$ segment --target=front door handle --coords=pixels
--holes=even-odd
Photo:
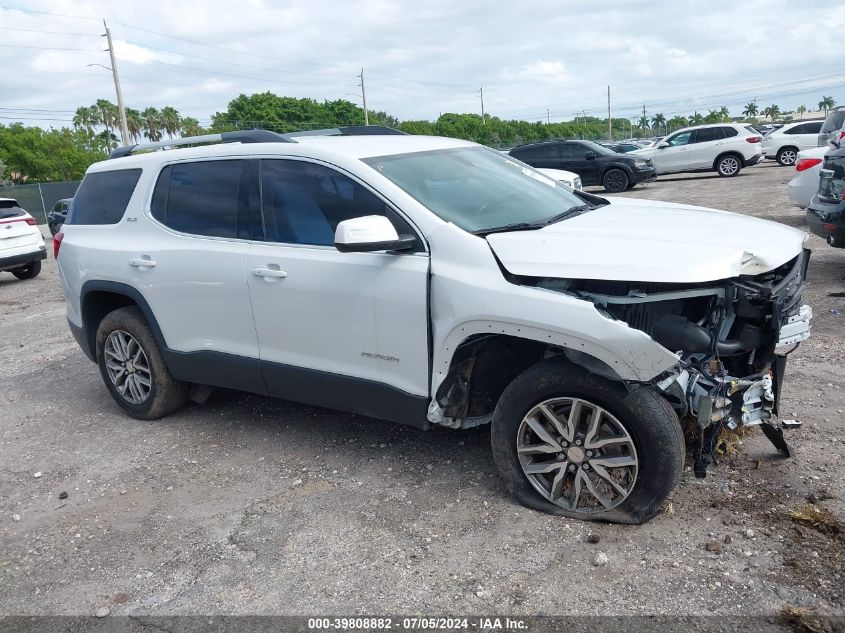
[[[156,266],[156,262],[150,259],[139,258],[137,259],[130,259],[128,263],[131,266],[139,268],[152,268]]]
[[[259,268],[255,268],[252,270],[252,274],[258,277],[269,278],[284,278],[288,275],[286,272],[279,269]]]

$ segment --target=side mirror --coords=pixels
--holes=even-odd
[[[344,220],[338,224],[335,234],[335,247],[341,252],[401,251],[413,248],[416,242],[415,236],[409,235],[398,235],[392,223],[385,216],[372,215]]]
[[[668,147],[669,147],[669,143],[664,141],[661,141],[657,146],[658,149],[664,149]]]
[[[587,151],[585,155],[585,159],[588,160],[594,160],[597,156],[597,154],[593,151]]]

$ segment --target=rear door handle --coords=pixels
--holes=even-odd
[[[287,276],[287,272],[277,269],[259,268],[255,268],[252,270],[252,274],[258,277],[269,278],[284,278]]]
[[[152,268],[156,266],[156,262],[150,259],[138,258],[129,260],[129,265],[134,267],[141,268]]]

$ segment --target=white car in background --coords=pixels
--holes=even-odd
[[[42,235],[37,225],[37,221],[32,216],[19,206],[17,200],[6,198],[0,198],[0,272],[10,272],[19,279],[28,279],[36,277],[41,271],[41,260],[46,259],[46,246]]]
[[[748,125],[736,124],[712,124],[685,128],[673,133],[653,147],[630,152],[629,156],[641,156],[652,160],[658,175],[683,172],[716,171],[720,176],[729,177],[737,175],[741,169],[758,163],[763,157],[762,138],[756,129]]]
[[[791,166],[796,164],[797,156],[800,151],[817,147],[818,135],[822,128],[824,121],[818,120],[789,124],[773,131],[763,137],[762,145],[766,158],[775,160],[783,166]]]
[[[823,160],[826,153],[832,149],[830,146],[822,146],[798,152],[795,166],[798,173],[788,184],[788,194],[791,205],[802,208],[807,208],[811,199],[818,189]]]
[[[558,182],[574,190],[578,191],[582,190],[582,184],[580,176],[576,173],[565,170],[550,168],[537,168],[538,171],[548,176]]]

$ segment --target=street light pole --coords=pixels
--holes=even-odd
[[[115,86],[120,123],[121,136],[123,145],[128,146],[130,142],[126,115],[118,73],[118,68],[110,31],[104,20],[105,34],[108,44],[108,51],[110,55],[112,73]]]

